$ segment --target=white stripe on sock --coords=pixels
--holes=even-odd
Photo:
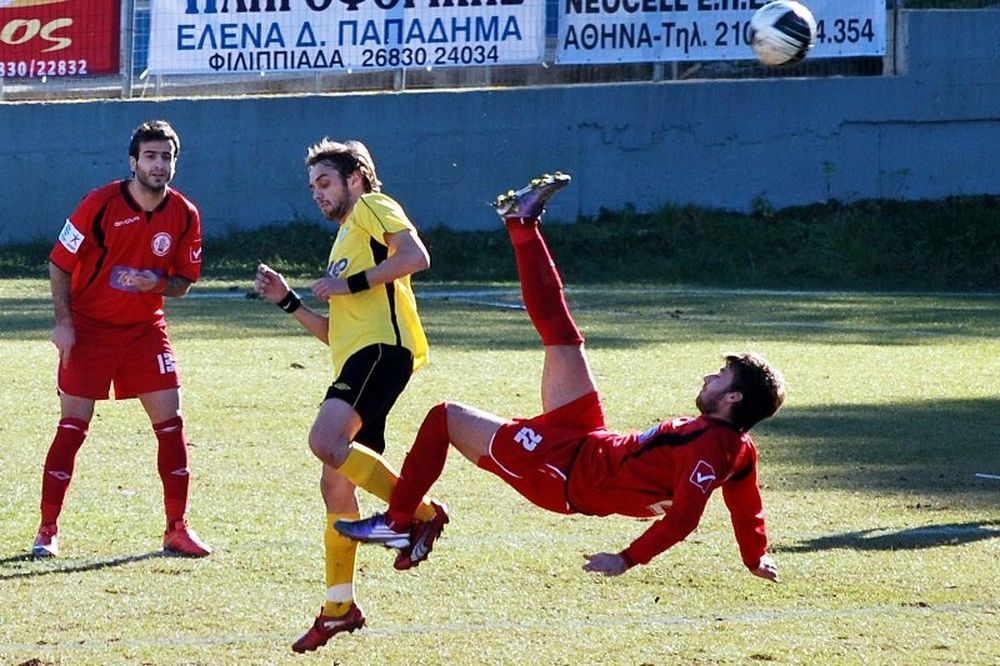
[[[353,601],[354,595],[353,582],[332,586],[327,588],[326,597],[326,601],[334,603],[347,603]]]

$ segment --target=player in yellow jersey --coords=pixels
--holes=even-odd
[[[311,286],[314,297],[329,304],[328,317],[306,307],[281,274],[261,263],[255,278],[255,291],[291,315],[308,331],[331,348],[334,378],[309,434],[309,448],[323,463],[320,487],[327,513],[325,524],[326,600],[312,627],[291,647],[298,653],[315,650],[339,632],[351,632],[365,625],[365,615],[355,602],[353,581],[357,543],[339,534],[333,527],[337,520],[357,520],[360,512],[354,488],[361,487],[387,501],[398,476],[383,460],[385,419],[413,372],[427,361],[428,345],[417,311],[409,275],[429,268],[429,256],[414,226],[398,202],[383,193],[368,149],[359,141],[337,142],[326,138],[308,149],[306,164],[313,199],[326,218],[339,225],[325,275]],[[423,501],[417,512],[414,533],[430,529],[438,534],[448,519],[442,505]],[[409,560],[399,560],[400,569],[410,566]],[[405,537],[397,547],[409,545]]]

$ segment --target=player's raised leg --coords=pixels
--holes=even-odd
[[[543,412],[551,411],[596,390],[596,384],[583,348],[584,340],[569,310],[560,275],[540,230],[539,223],[546,202],[557,192],[569,184],[570,175],[557,172],[532,179],[524,188],[499,195],[492,205],[497,213],[503,218],[513,246],[524,303],[529,316],[545,347],[545,356],[541,385]]]
[[[414,562],[408,555],[404,558],[397,558],[396,567],[402,569],[410,568],[426,557],[449,519],[444,506],[434,502],[435,515],[426,521],[414,521],[415,513],[425,494],[443,471],[450,443],[447,426],[446,402],[431,409],[425,417],[401,469],[399,478],[393,490],[388,511],[357,521],[341,520],[334,527],[346,537],[362,542],[400,549],[401,553],[409,553],[413,542],[419,540],[418,554],[425,553]]]
[[[340,521],[335,526],[340,533],[358,541],[399,548],[400,552],[395,562],[396,569],[410,569],[426,559],[449,519],[445,507],[435,502],[436,515],[431,520],[414,520],[416,507],[444,470],[450,443],[475,464],[487,454],[489,445],[500,426],[507,421],[500,417],[459,403],[441,403],[430,410],[422,422],[413,445],[405,459],[387,511],[359,521]]]

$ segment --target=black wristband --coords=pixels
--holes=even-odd
[[[287,313],[291,314],[301,307],[302,303],[301,299],[297,293],[290,288],[285,297],[277,303],[277,306]]]
[[[361,271],[348,277],[346,281],[350,292],[355,293],[369,289],[370,287],[365,271]]]

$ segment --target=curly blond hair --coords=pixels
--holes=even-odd
[[[336,141],[324,136],[322,140],[308,148],[305,162],[307,169],[319,163],[325,164],[335,169],[345,179],[356,171],[360,172],[365,185],[365,192],[381,192],[382,183],[378,178],[373,158],[368,148],[361,141],[352,139],[344,142]]]

